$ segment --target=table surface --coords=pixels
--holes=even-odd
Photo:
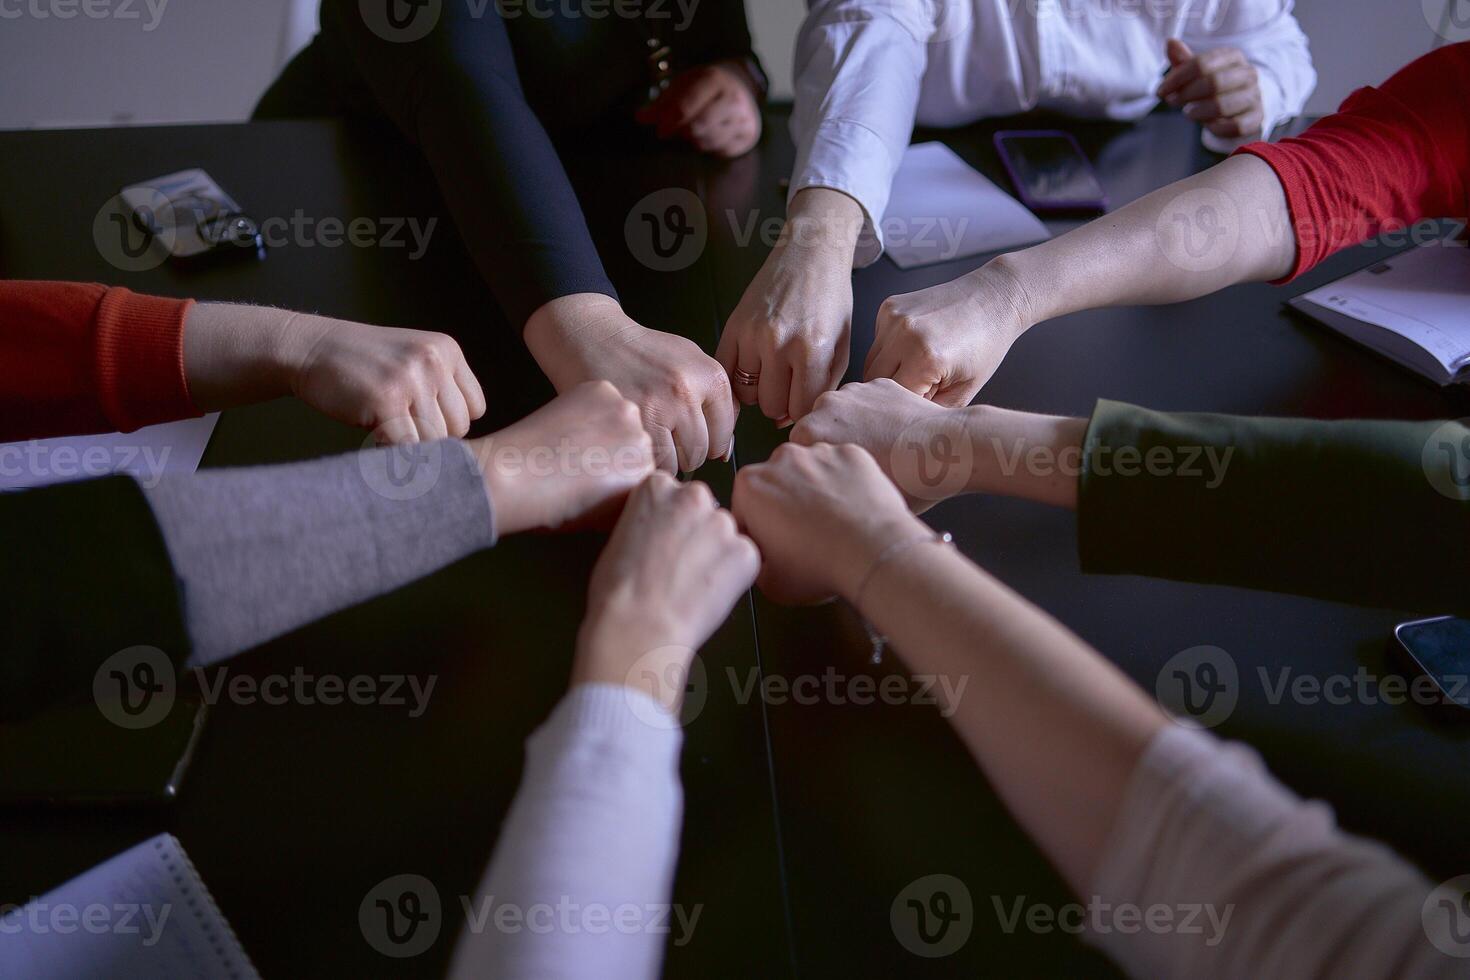
[[[178,834],[263,975],[441,975],[463,918],[457,896],[473,894],[520,776],[522,741],[561,695],[598,536],[515,538],[412,586],[298,631],[228,663],[229,676],[415,674],[438,685],[421,718],[395,706],[217,704],[179,802],[160,811],[1,814],[0,903],[25,900],[157,831]],[[674,901],[704,907],[691,942],[668,950],[668,976],[1114,974],[1073,936],[1005,927],[1015,903],[1059,905],[1071,899],[932,707],[827,698],[816,704],[750,695],[751,679],[883,677],[900,672],[891,655],[874,665],[864,628],[846,608],[782,609],[753,594],[706,647],[703,707],[689,722],[683,768],[687,816]],[[415,153],[380,133],[325,122],[0,134],[0,276],[110,282],[162,294],[274,304],[378,323],[445,330],[460,339],[493,404],[476,431],[491,431],[544,402],[552,392],[494,308]],[[1218,732],[1252,742],[1289,786],[1332,803],[1346,828],[1388,840],[1439,880],[1470,870],[1462,816],[1470,808],[1469,727],[1411,705],[1302,703],[1273,696],[1280,677],[1396,673],[1385,640],[1407,614],[1244,590],[1079,572],[1073,515],[1018,501],[972,497],[945,502],[927,515],[972,558],[1063,621],[1151,691],[1162,664],[1178,651],[1204,643],[1228,650],[1242,675],[1237,707]],[[1442,392],[1282,309],[1282,301],[1389,253],[1367,245],[1334,258],[1287,290],[1251,285],[1181,306],[1093,311],[1039,325],[1018,343],[980,398],[1007,407],[1084,416],[1102,396],[1169,410],[1413,419],[1470,415],[1463,391]],[[771,108],[761,147],[729,164],[639,142],[566,157],[598,246],[631,314],[648,325],[690,336],[709,351],[768,247],[744,231],[782,213],[792,152],[782,108]],[[258,219],[370,219],[383,231],[402,219],[439,219],[427,251],[292,241],[260,263],[122,273],[92,243],[93,218],[124,185],[192,166],[203,166]],[[1067,122],[1095,162],[1114,208],[1213,162],[1182,118],[1157,113],[1135,126]],[[272,463],[355,449],[363,438],[287,400],[225,413],[204,461],[206,466]],[[358,928],[358,904],[377,881],[407,872],[432,880],[447,910],[439,939],[420,957],[388,960],[369,947]],[[890,905],[910,881],[939,872],[964,881],[974,906],[973,933],[957,954],[929,960],[907,952],[890,927]],[[628,216],[638,200],[676,187],[695,193],[706,212],[707,241],[690,266],[669,272],[649,269]],[[903,272],[886,260],[856,273],[852,365],[861,366],[883,298],[950,279],[985,260],[979,257]],[[1006,186],[988,137],[998,124],[915,138],[943,138],[974,166]],[[736,466],[764,459],[784,436],[751,410],[739,422]],[[699,474],[727,501],[733,467],[713,463]]]

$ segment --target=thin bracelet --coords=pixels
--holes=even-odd
[[[897,541],[880,551],[867,570],[853,595],[853,607],[859,616],[863,616],[863,591],[885,563],[920,545],[943,545],[954,548],[954,536],[947,530],[938,530],[921,538],[911,538],[906,541]],[[883,646],[888,645],[888,640],[864,616],[863,625],[867,632],[867,638],[873,645],[873,663],[878,664],[883,662]]]

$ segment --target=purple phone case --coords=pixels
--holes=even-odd
[[[1037,200],[1028,193],[1011,162],[1005,146],[1005,140],[1012,138],[1059,137],[1068,142],[1085,164],[1100,188],[1102,184],[1085,153],[1072,135],[1066,131],[1054,130],[1001,130],[993,135],[993,145],[1021,201],[1031,210],[1039,212],[1092,209],[1104,212],[1107,208],[1107,197],[1105,193],[1095,199],[1071,200]]]

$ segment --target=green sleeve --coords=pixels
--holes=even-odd
[[[1155,412],[1111,401],[1099,401],[1086,434],[1078,509],[1080,558],[1084,571],[1133,574],[1250,587],[1430,613],[1466,613],[1470,605],[1470,428],[1460,422],[1324,421]]]
[[[0,496],[0,695],[0,720],[23,717],[56,702],[91,699],[97,670],[110,656],[136,646],[153,646],[166,654],[177,671],[190,653],[179,591],[163,537],[141,489],[131,477],[110,477]]]

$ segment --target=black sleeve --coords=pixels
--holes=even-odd
[[[539,306],[557,297],[588,291],[617,297],[597,254],[574,192],[548,134],[524,96],[504,22],[493,4],[361,4],[356,0],[324,0],[321,13],[322,33],[344,47],[383,113],[424,153],[464,242],[511,323],[519,329]],[[408,19],[390,22],[386,16],[396,10]]]
[[[162,650],[177,670],[188,659],[189,647],[178,588],[162,535],[140,488],[131,477],[113,477],[0,496],[0,657],[0,720],[18,719],[56,702],[89,698],[98,668],[114,654],[140,645]]]

